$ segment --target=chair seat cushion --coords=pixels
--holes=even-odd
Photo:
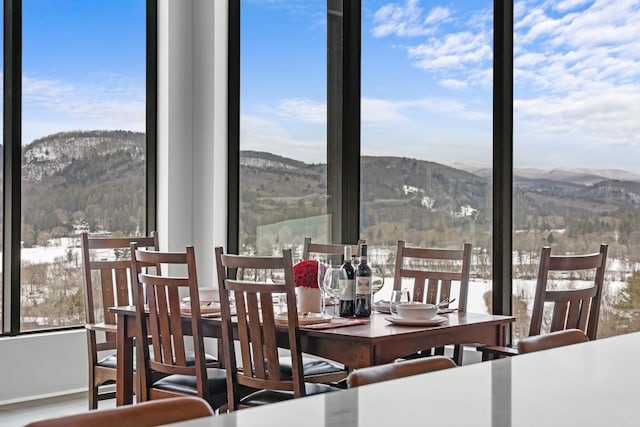
[[[305,376],[340,372],[345,370],[343,366],[334,362],[312,357],[302,357],[303,372]],[[280,357],[280,371],[282,375],[290,378],[292,375],[292,357]]]
[[[196,376],[175,374],[164,377],[153,383],[153,388],[184,394],[197,395],[197,391]],[[209,391],[211,395],[222,393],[226,393],[226,372],[224,369],[212,368],[208,368],[207,371]]]
[[[240,404],[247,406],[258,406],[266,404],[275,403],[293,399],[295,394],[291,391],[269,390],[262,390],[252,393],[241,399]],[[312,395],[330,392],[339,391],[340,389],[324,384],[306,383],[305,386],[305,391],[306,395]]]
[[[187,352],[185,356],[186,360],[186,364],[189,366],[195,365],[195,353],[193,352]],[[217,358],[211,355],[205,353],[205,362],[207,365],[218,362]]]
[[[112,354],[100,360],[97,364],[99,366],[109,368],[116,369],[117,362],[117,358],[115,354]],[[186,365],[191,366],[195,364],[195,354],[192,352],[188,352],[186,355]],[[205,353],[205,358],[207,365],[219,362],[214,356]],[[135,365],[135,353],[134,355],[134,367]]]
[[[103,367],[109,368],[116,369],[117,361],[116,354],[112,354],[100,360],[97,364],[98,366]]]

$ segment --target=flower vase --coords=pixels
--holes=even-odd
[[[309,312],[320,313],[322,310],[321,304],[322,298],[322,294],[320,288],[296,287],[297,297],[297,307],[299,312]]]

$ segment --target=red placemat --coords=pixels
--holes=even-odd
[[[320,323],[302,326],[301,325],[301,329],[312,329],[316,330],[323,329],[330,329],[349,326],[365,324],[370,322],[370,318],[356,318],[352,319],[340,318],[331,319],[331,321],[326,323]]]

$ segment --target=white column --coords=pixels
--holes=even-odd
[[[159,0],[158,105],[158,227],[161,249],[182,250],[186,244],[193,244],[196,250],[200,286],[206,287],[215,285],[214,245],[226,245],[227,141],[227,89],[227,20],[228,6],[226,1],[194,0]]]

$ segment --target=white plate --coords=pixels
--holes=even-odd
[[[299,325],[307,325],[319,323],[324,323],[328,322],[332,319],[331,315],[323,313],[307,312],[302,313],[298,313],[298,321]],[[288,320],[287,316],[287,312],[282,312],[274,316],[277,322],[286,323]]]
[[[325,306],[331,306],[338,305],[339,303],[339,298],[327,297],[325,299]]]
[[[384,318],[391,323],[398,325],[409,326],[431,326],[438,325],[442,323],[448,319],[442,316],[436,316],[433,318],[428,320],[418,319],[407,319],[394,316]]]
[[[373,307],[375,311],[386,314],[391,314],[390,309],[390,301],[379,301],[375,302]]]
[[[221,313],[221,308],[220,303],[201,303],[200,307],[200,311],[202,315],[207,314]],[[190,312],[191,310],[190,304],[186,303],[182,303],[184,304],[181,304],[181,309],[187,311],[185,312]]]

